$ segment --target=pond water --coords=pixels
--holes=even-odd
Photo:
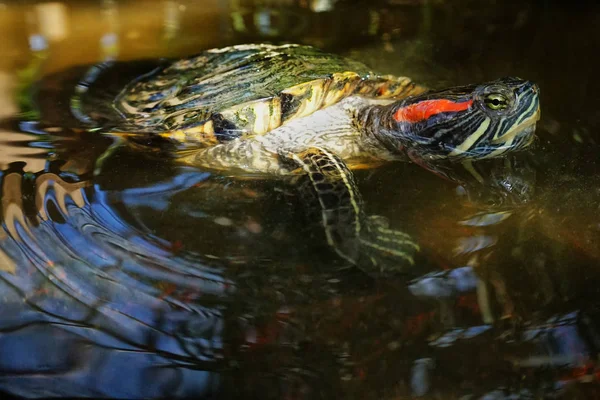
[[[545,398],[589,399],[600,397],[600,298],[600,119],[598,78],[600,7],[548,2],[400,1],[347,2],[330,0],[228,1],[104,1],[0,3],[0,143],[2,226],[0,233],[0,391],[16,396],[47,397],[334,399],[522,399]],[[56,78],[72,67],[116,60],[175,58],[226,45],[258,42],[309,44],[365,62],[377,71],[410,77],[432,88],[486,81],[509,75],[529,79],[540,85],[542,114],[531,149],[499,159],[450,167],[461,181],[445,179],[412,163],[396,163],[355,173],[368,213],[385,216],[391,225],[412,235],[422,248],[413,267],[385,279],[370,276],[339,259],[308,220],[294,186],[273,179],[241,179],[175,163],[149,146],[124,146],[107,153],[115,139],[102,133],[68,128],[68,91],[76,80]],[[34,99],[29,88],[44,87]]]

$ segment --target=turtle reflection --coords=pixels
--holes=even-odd
[[[454,393],[457,379],[464,379],[465,394],[487,394],[502,390],[524,394],[538,394],[590,376],[594,370],[591,340],[598,332],[588,311],[534,317],[529,311],[536,306],[507,296],[514,284],[504,265],[495,261],[493,249],[505,245],[501,235],[492,246],[471,249],[468,253],[480,260],[460,267],[430,272],[410,280],[389,281],[375,293],[356,284],[356,271],[324,270],[311,265],[299,266],[279,259],[216,259],[183,250],[129,222],[137,220],[116,204],[127,204],[130,210],[141,204],[163,213],[167,199],[188,188],[224,190],[205,173],[192,170],[142,189],[112,191],[92,180],[78,180],[74,175],[61,171],[61,166],[82,164],[50,163],[47,170],[36,174],[24,173],[17,163],[2,176],[4,235],[2,239],[3,258],[11,261],[0,276],[3,289],[2,332],[3,369],[20,376],[0,379],[3,389],[16,393],[28,393],[26,388],[43,383],[48,390],[63,395],[78,394],[139,397],[185,396],[220,392],[243,396],[245,384],[262,382],[265,398],[279,398],[286,394],[309,398],[330,398],[334,393],[353,392],[367,382],[403,375],[411,378],[396,387],[398,394]],[[464,221],[490,231],[512,223],[514,216],[532,214],[531,192],[535,184],[524,160],[513,160],[444,170],[465,193],[477,214],[454,219],[457,229],[464,229]],[[120,385],[108,387],[100,384],[119,370],[136,371]],[[24,359],[17,342],[31,346],[48,346],[55,350],[37,352]],[[505,386],[511,374],[530,377],[516,390]],[[463,346],[476,347],[490,356],[484,360],[474,361]],[[522,183],[516,193],[506,193],[505,181],[509,178]],[[566,336],[572,345],[555,348],[553,338]],[[95,369],[98,385],[88,383],[87,366]],[[463,360],[460,373],[451,373],[458,359]],[[556,373],[541,376],[536,372],[551,367]],[[487,376],[478,375],[484,364]],[[52,371],[51,384],[45,371]]]

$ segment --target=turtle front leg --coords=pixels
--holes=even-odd
[[[352,173],[342,159],[325,149],[313,147],[299,153],[288,153],[283,155],[303,169],[310,181],[310,185],[303,185],[301,190],[310,190],[312,197],[317,199],[320,206],[322,223],[328,243],[340,256],[371,274],[392,274],[403,270],[406,266],[414,263],[413,254],[420,249],[408,234],[390,229],[385,217],[365,215],[363,207],[363,201]]]

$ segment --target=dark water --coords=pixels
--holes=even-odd
[[[600,112],[598,106],[599,8],[549,2],[410,1],[350,2],[312,1],[251,2],[214,0],[200,4],[191,1],[87,2],[4,5],[0,7],[0,73],[2,229],[0,235],[0,390],[13,395],[139,398],[382,399],[475,399],[600,398],[598,355],[600,348]],[[263,41],[308,43],[364,61],[380,71],[409,76],[434,88],[516,75],[535,81],[541,88],[542,117],[535,146],[525,153],[474,165],[475,176],[457,167],[455,173],[469,177],[461,184],[445,180],[413,164],[395,164],[356,174],[369,213],[387,216],[391,224],[415,236],[422,250],[415,267],[391,279],[375,279],[339,260],[322,242],[321,233],[308,223],[293,186],[278,181],[237,179],[175,164],[146,148],[123,147],[106,158],[101,157],[114,140],[93,132],[42,130],[35,120],[40,112],[58,126],[65,121],[62,84],[46,84],[56,90],[34,102],[21,89],[70,67],[108,60],[184,56],[214,46]]]

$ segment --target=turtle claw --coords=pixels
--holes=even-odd
[[[301,153],[288,155],[289,159],[301,167],[308,176],[310,184],[301,186],[321,207],[321,224],[324,229],[328,243],[340,256],[370,274],[377,275],[389,275],[403,271],[407,265],[414,264],[414,255],[420,248],[407,233],[390,229],[388,220],[381,216],[368,216],[364,213],[362,199],[351,172],[343,161],[339,157],[325,149],[310,148]]]
[[[401,231],[390,229],[388,221],[385,217],[377,216],[370,216],[365,219],[366,226],[358,239],[359,246],[358,257],[356,264],[367,273],[379,275],[389,275],[404,271],[406,267],[414,265],[414,254],[419,251],[419,246],[412,240],[411,236]]]

